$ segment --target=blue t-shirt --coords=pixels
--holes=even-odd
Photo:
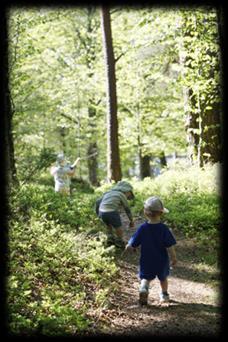
[[[140,279],[144,279],[151,280],[157,276],[162,282],[169,274],[169,258],[167,248],[177,243],[173,235],[167,226],[163,223],[159,223],[153,224],[145,222],[140,226],[135,233],[130,239],[128,243],[130,245],[133,247],[141,246],[140,265],[139,273]]]

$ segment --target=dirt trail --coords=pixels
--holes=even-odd
[[[196,248],[192,241],[185,238],[178,232],[174,231],[177,242],[176,250],[178,259],[178,265],[173,269],[169,279],[169,283],[170,303],[160,305],[159,300],[160,285],[157,279],[151,282],[148,305],[141,307],[138,303],[138,290],[139,286],[138,273],[138,264],[139,252],[135,253],[127,253],[121,256],[118,263],[120,267],[120,272],[118,280],[118,291],[110,297],[110,303],[109,308],[102,311],[96,333],[118,336],[179,336],[193,336],[218,337],[221,332],[221,314],[219,290],[216,286],[211,286],[211,280],[219,278],[219,272],[214,270],[210,273],[208,269],[196,269],[199,262]],[[125,232],[125,239],[127,240],[137,228],[127,228]],[[136,224],[137,227],[143,220],[139,220]],[[123,219],[127,222],[127,220],[123,215]]]

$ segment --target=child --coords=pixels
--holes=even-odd
[[[161,222],[161,215],[168,212],[159,198],[155,196],[152,197],[148,198],[144,204],[144,213],[148,221],[141,225],[130,239],[125,249],[126,250],[135,248],[141,245],[140,265],[139,276],[141,280],[141,284],[139,290],[139,303],[143,305],[147,304],[150,282],[157,277],[160,281],[161,289],[160,302],[169,302],[168,286],[168,282],[167,278],[169,274],[169,259],[168,250],[170,254],[172,266],[175,266],[177,261],[174,246],[176,241],[173,235],[167,226]]]
[[[112,189],[104,194],[101,198],[97,200],[96,207],[96,211],[100,219],[106,224],[108,236],[108,243],[115,242],[116,247],[125,248],[125,243],[123,240],[123,230],[120,216],[119,211],[120,207],[123,207],[129,219],[130,223],[130,227],[134,227],[133,219],[132,214],[130,208],[128,204],[128,200],[134,198],[133,189],[130,183],[123,181],[119,181]],[[113,229],[117,237],[116,240],[113,235]]]
[[[70,179],[74,174],[76,165],[77,165],[80,160],[78,157],[72,165],[67,165],[65,157],[63,153],[61,153],[57,155],[56,165],[51,167],[50,174],[54,177],[55,185],[55,192],[58,192],[62,194],[69,195],[70,195]]]

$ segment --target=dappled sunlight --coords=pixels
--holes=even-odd
[[[7,28],[2,30],[6,36],[2,40],[9,53],[4,54],[6,76],[4,80],[5,106],[3,123],[4,141],[6,145],[5,161],[7,177],[3,180],[8,197],[4,202],[9,222],[7,234],[7,322],[11,334],[56,336],[125,335],[218,335],[221,318],[220,307],[221,266],[218,259],[222,218],[221,208],[222,128],[222,111],[220,41],[223,36],[223,12],[215,8],[127,7],[91,6],[77,7],[12,7],[3,15]],[[144,262],[144,253],[149,255],[145,273],[141,277],[152,277],[160,272],[161,284],[157,278],[151,281],[147,300],[148,280],[143,280],[139,299],[139,264]],[[170,273],[167,292],[168,254],[174,266]],[[151,196],[160,198],[152,201],[144,213],[144,202]],[[142,240],[138,233],[138,227],[148,229]],[[130,188],[119,186],[119,181],[127,183]],[[133,252],[134,242],[139,248]],[[142,246],[143,256],[139,261]]]

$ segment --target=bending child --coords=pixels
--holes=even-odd
[[[101,198],[97,200],[96,207],[96,211],[99,217],[105,224],[107,228],[108,238],[107,242],[110,244],[115,243],[116,247],[125,248],[125,243],[123,239],[123,231],[121,219],[119,212],[120,208],[123,207],[129,219],[130,223],[130,227],[134,227],[134,224],[132,214],[130,208],[128,204],[128,200],[134,198],[133,190],[132,185],[125,181],[119,181],[112,189],[104,194]],[[114,231],[117,238],[113,235],[113,231]]]
[[[169,254],[171,259],[171,265],[175,266],[177,261],[174,247],[176,241],[173,235],[167,226],[161,222],[161,217],[163,213],[167,213],[168,211],[163,205],[162,201],[158,197],[154,196],[147,199],[144,204],[144,213],[148,221],[141,225],[130,239],[124,250],[134,249],[139,246],[141,246],[139,276],[141,280],[141,284],[139,290],[139,303],[142,305],[146,305],[148,300],[149,288],[150,282],[157,277],[160,281],[161,291],[160,298],[160,302],[165,302],[169,301],[168,286],[168,278],[170,269]]]

